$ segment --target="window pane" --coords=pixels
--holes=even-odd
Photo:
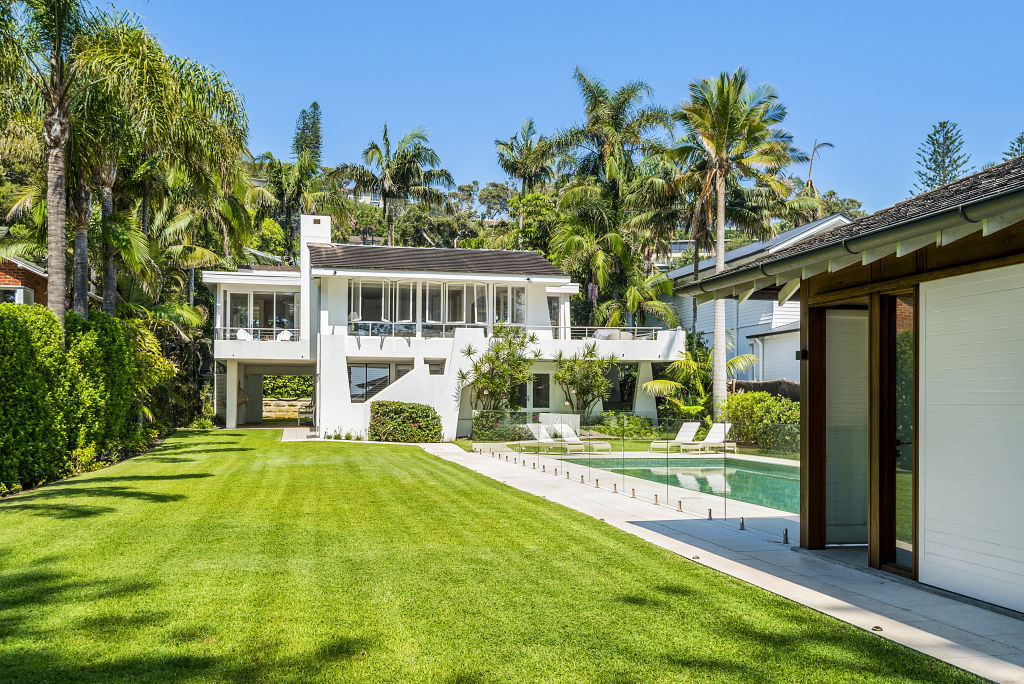
[[[512,288],[512,323],[517,324],[525,324],[526,318],[525,314],[526,304],[525,288],[521,287]]]
[[[429,374],[434,375],[444,375],[444,360],[438,361],[427,361],[428,370]]]
[[[475,321],[478,323],[487,323],[487,285],[475,285],[476,295],[476,304]]]
[[[399,379],[413,370],[414,364],[410,363],[395,363],[395,380]]]
[[[518,397],[517,400],[518,404],[518,408],[527,408],[527,387],[526,383],[522,383],[518,385],[517,390]]]
[[[414,287],[412,283],[399,283],[397,286],[397,312],[396,321],[401,322],[411,322],[414,320],[413,313],[413,297]]]
[[[249,298],[248,293],[230,293],[229,316],[229,326],[233,328],[238,328],[249,327]]]
[[[279,328],[290,329],[296,328],[295,315],[295,302],[297,297],[297,293],[291,292],[278,292],[275,296],[275,327]]]
[[[349,376],[350,392],[351,402],[363,402],[365,398],[366,374],[366,369],[365,364],[351,364],[348,366]]]
[[[429,283],[424,285],[423,290],[423,305],[425,320],[427,322],[438,323],[442,322],[441,312],[442,310],[442,289],[440,283]]]
[[[533,408],[550,408],[550,376],[547,374],[536,374],[533,380]]]
[[[494,322],[499,323],[507,323],[509,320],[509,294],[507,286],[495,286],[495,309]]]
[[[12,304],[16,302],[16,291],[12,289],[8,290],[0,290],[0,302]]]
[[[274,314],[273,310],[274,302],[274,295],[271,293],[254,293],[253,298],[253,315],[254,327],[261,328],[274,328],[273,324]]]
[[[363,282],[361,285],[361,320],[366,321],[379,321],[384,320],[384,308],[383,304],[384,292],[383,283],[379,282]]]
[[[366,364],[366,391],[365,400],[369,400],[389,385],[390,375],[390,368],[388,364]]]
[[[361,295],[360,294],[360,282],[357,280],[349,280],[349,294],[348,298],[349,306],[349,321],[356,321],[361,319],[360,310]]]
[[[449,285],[448,290],[447,305],[447,321],[454,323],[464,322],[465,294],[463,285]]]

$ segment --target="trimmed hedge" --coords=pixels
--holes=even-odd
[[[263,380],[263,398],[311,398],[313,390],[313,376],[274,376],[264,375]]]
[[[442,436],[440,419],[434,407],[418,403],[391,401],[372,401],[370,407],[371,419],[368,430],[368,438],[372,441],[397,442],[440,442]]]
[[[72,405],[72,373],[63,350],[64,334],[55,315],[43,307],[0,303],[0,431],[0,496],[64,476],[70,467],[68,429],[69,409]]]
[[[153,414],[146,406],[151,389],[174,376],[175,366],[161,356],[157,338],[138,321],[120,320],[95,311],[85,320],[68,313],[64,331],[55,315],[43,306],[0,304],[0,422],[0,496],[97,467],[97,460],[111,461],[145,450],[167,427],[143,422]]]
[[[792,400],[765,392],[738,392],[729,396],[724,404],[724,416],[732,425],[729,437],[731,441],[752,444],[769,451],[798,452],[800,447],[799,439],[800,405]]]
[[[534,439],[533,435],[526,425],[526,414],[522,412],[513,412],[497,410],[484,410],[475,412],[472,421],[472,441],[477,442],[507,442]]]
[[[655,436],[655,430],[649,418],[645,416],[639,416],[629,412],[603,411],[600,417],[600,423],[598,427],[603,434],[610,436],[630,438],[646,438]]]

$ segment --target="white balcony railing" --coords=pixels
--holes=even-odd
[[[483,329],[485,337],[491,335],[495,326],[480,324],[454,323],[422,323],[417,334],[417,323],[396,323],[384,321],[361,321],[348,323],[348,334],[353,336],[390,337],[452,338],[458,329]],[[639,326],[520,326],[530,331],[551,335],[553,339],[588,340],[654,340],[662,328]]]
[[[215,327],[215,340],[256,341],[294,342],[300,340],[300,332],[298,328],[278,328],[242,327],[235,326],[231,327]]]

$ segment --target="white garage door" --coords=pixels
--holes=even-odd
[[[925,283],[920,288],[920,470],[919,579],[923,582],[1024,612],[1024,382],[1024,264]]]

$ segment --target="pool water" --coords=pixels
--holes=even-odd
[[[740,457],[710,458],[673,458],[627,457],[622,458],[599,457],[595,458],[579,457],[562,459],[572,463],[694,491],[725,497],[792,513],[799,513],[799,466],[747,460]]]

